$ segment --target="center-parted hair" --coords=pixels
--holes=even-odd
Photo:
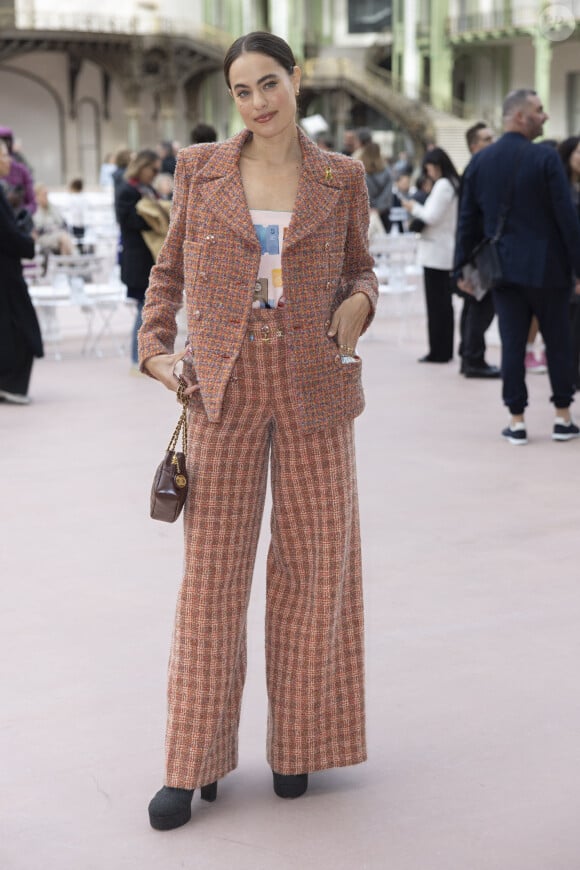
[[[381,172],[385,169],[385,162],[382,157],[379,145],[371,141],[363,147],[359,158],[365,167],[365,172],[368,174],[373,174]]]
[[[435,147],[427,152],[423,161],[423,167],[429,164],[437,166],[441,169],[442,177],[447,178],[451,183],[455,190],[458,191],[460,184],[460,179],[457,171],[451,159],[445,150],[439,147]]]
[[[230,80],[229,75],[231,66],[242,54],[252,52],[263,54],[275,60],[291,76],[297,63],[292,50],[282,38],[267,32],[257,31],[240,37],[231,45],[226,54],[223,66],[226,83],[230,88]]]
[[[160,163],[160,157],[153,149],[142,149],[131,159],[126,169],[124,176],[126,180],[133,178],[135,179],[139,177],[141,171],[145,168]]]

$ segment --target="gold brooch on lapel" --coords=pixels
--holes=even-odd
[[[333,175],[331,170],[328,166],[325,170],[325,181],[330,183],[333,179]]]

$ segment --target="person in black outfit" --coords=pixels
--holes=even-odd
[[[563,141],[558,147],[558,152],[563,163],[570,187],[573,204],[580,220],[580,136],[572,136]],[[577,273],[572,294],[571,305],[572,349],[572,362],[573,366],[572,375],[576,390],[580,390],[580,277]]]
[[[485,359],[486,344],[485,339],[485,333],[491,324],[495,313],[492,294],[488,292],[480,301],[468,294],[462,294],[464,301],[460,321],[460,343],[458,351],[461,360],[460,373],[467,378],[500,378],[500,371],[498,367],[488,364]],[[467,130],[466,135],[467,146],[472,156],[493,143],[494,137],[493,132],[484,122],[478,122]],[[463,187],[460,187],[460,202]]]
[[[173,144],[169,141],[164,141],[160,143],[159,150],[159,155],[161,159],[161,172],[173,176],[175,173],[177,159],[173,151]]]
[[[519,89],[508,94],[503,105],[504,134],[498,141],[474,156],[465,174],[459,221],[455,262],[461,289],[469,291],[469,286],[460,271],[476,245],[484,238],[492,239],[496,233],[501,214],[507,213],[502,233],[496,245],[501,271],[501,281],[492,290],[502,341],[503,399],[511,414],[510,423],[500,434],[512,445],[527,444],[527,431],[524,418],[528,397],[525,380],[525,351],[531,317],[537,315],[545,343],[555,416],[552,432],[553,441],[567,441],[580,436],[580,428],[572,421],[569,407],[573,399],[571,340],[569,320],[569,299],[573,272],[580,275],[580,225],[571,200],[569,186],[560,158],[554,149],[531,143],[539,136],[548,117],[537,94],[532,89]]]
[[[150,229],[149,224],[137,213],[136,206],[142,197],[157,199],[158,197],[152,185],[153,180],[160,170],[161,160],[157,153],[150,149],[143,149],[130,162],[125,173],[125,180],[119,188],[115,203],[117,219],[120,225],[122,250],[121,257],[121,280],[127,287],[127,296],[136,300],[137,308],[132,338],[131,355],[133,366],[137,368],[138,362],[137,336],[141,325],[144,300],[149,281],[149,275],[154,263],[153,257],[141,233]]]
[[[19,230],[12,210],[0,184],[0,401],[23,405],[29,403],[28,390],[34,357],[43,357],[43,345],[38,321],[24,280],[21,259],[34,257],[35,246],[33,237]],[[0,142],[0,178],[8,175],[11,159],[5,142]]]

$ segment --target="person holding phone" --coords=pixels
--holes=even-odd
[[[426,153],[423,163],[424,170],[433,182],[433,189],[424,204],[411,200],[403,200],[402,205],[414,219],[420,219],[424,224],[419,243],[418,260],[424,271],[429,351],[418,361],[424,363],[448,363],[453,356],[454,317],[452,301],[451,276],[457,223],[459,176],[448,154],[443,149],[436,147]]]

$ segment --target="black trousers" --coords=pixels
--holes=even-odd
[[[532,288],[510,285],[493,290],[493,299],[498,318],[502,347],[503,400],[512,414],[523,414],[528,398],[525,380],[525,356],[527,339],[532,315],[536,314],[545,345],[548,369],[552,391],[551,401],[559,408],[567,408],[573,400],[571,333],[569,315],[570,288],[550,289]]]
[[[447,362],[453,358],[454,313],[452,302],[450,271],[424,267],[424,278],[427,313],[427,320],[429,347],[428,357],[433,361],[440,362]]]
[[[16,343],[16,350],[10,370],[0,372],[0,390],[21,395],[27,395],[29,386],[34,357],[27,344],[24,339]]]
[[[465,297],[460,322],[460,336],[459,355],[462,359],[465,366],[481,366],[485,360],[486,345],[484,336],[492,321],[495,314],[492,294],[488,292],[479,302],[474,297]]]

